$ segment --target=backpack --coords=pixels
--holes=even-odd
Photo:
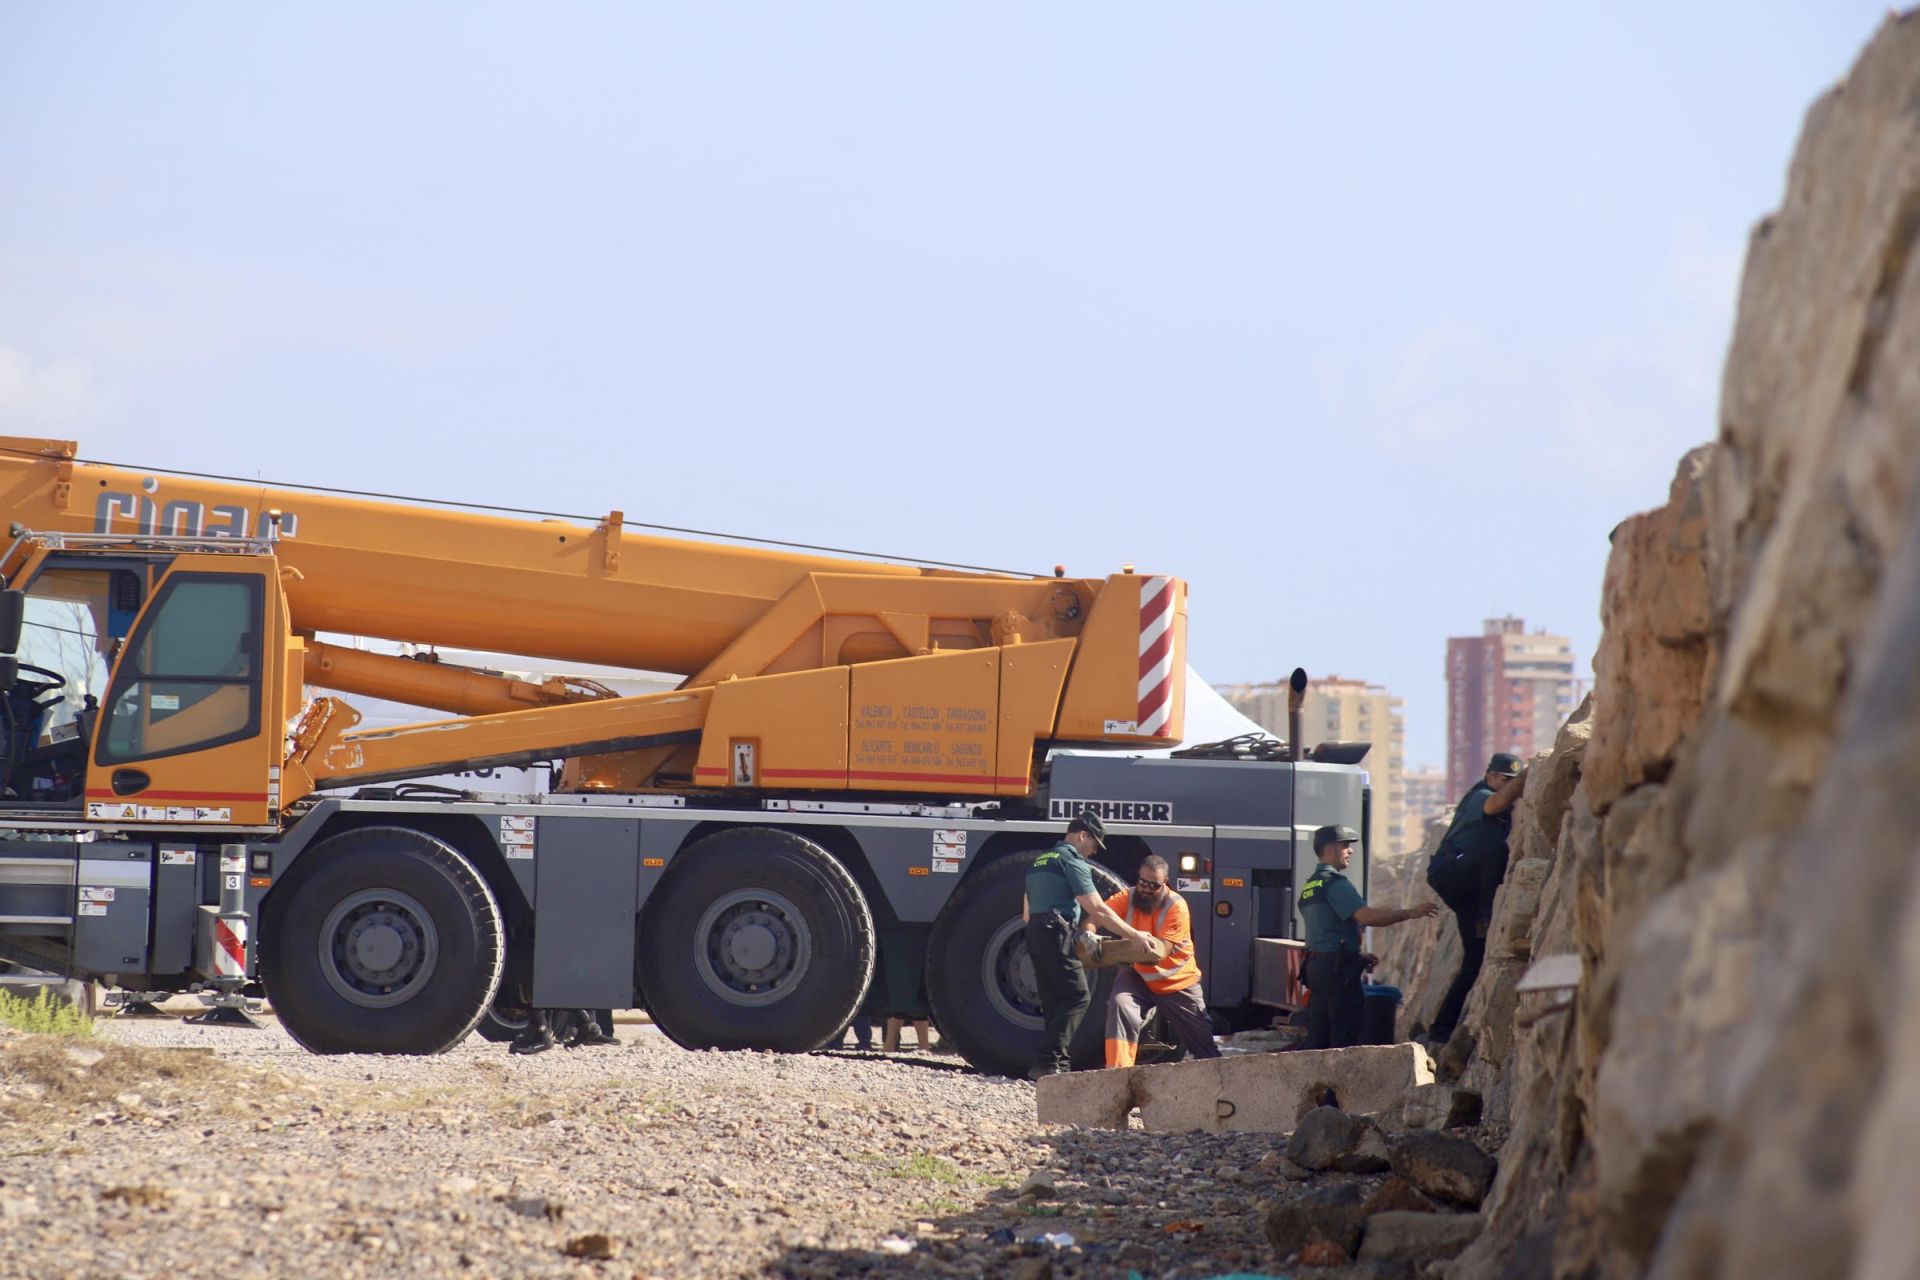
[[[1428,862],[1426,880],[1429,886],[1449,909],[1462,913],[1477,910],[1479,905],[1479,867],[1477,861],[1469,859],[1467,851],[1458,849],[1454,843],[1454,836],[1460,828],[1457,820],[1448,829]]]
[[[1428,862],[1426,877],[1428,885],[1448,908],[1457,912],[1466,912],[1477,908],[1479,895],[1478,874],[1465,853],[1455,848],[1450,830],[1443,838]]]

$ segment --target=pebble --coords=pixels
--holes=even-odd
[[[1031,1172],[1020,1185],[1019,1194],[1023,1196],[1031,1196],[1037,1199],[1046,1200],[1058,1198],[1058,1188],[1050,1172],[1044,1169]]]

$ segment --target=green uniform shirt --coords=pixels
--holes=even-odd
[[[1025,891],[1030,912],[1035,916],[1056,910],[1067,916],[1072,923],[1078,924],[1082,912],[1077,899],[1080,895],[1095,893],[1095,887],[1090,866],[1070,843],[1063,840],[1036,859],[1026,878]]]
[[[1505,853],[1512,822],[1512,809],[1488,816],[1484,811],[1486,802],[1495,792],[1483,782],[1469,791],[1457,807],[1449,832],[1455,849],[1473,865]]]
[[[1342,873],[1327,864],[1320,863],[1306,882],[1299,897],[1299,905],[1306,927],[1308,951],[1318,953],[1348,952],[1357,953],[1360,949],[1360,928],[1352,919],[1353,914],[1366,903],[1364,897]]]

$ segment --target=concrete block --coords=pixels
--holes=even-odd
[[[1133,1074],[1142,1068],[1129,1068],[1063,1073],[1043,1077],[1036,1082],[1037,1119],[1042,1123],[1099,1128],[1126,1128],[1128,1115],[1135,1104],[1132,1095]]]
[[[1037,1083],[1037,1119],[1042,1123],[1125,1129],[1130,1112],[1138,1108],[1145,1128],[1162,1132],[1244,1132],[1289,1133],[1324,1090],[1331,1089],[1341,1109],[1356,1115],[1399,1111],[1413,1089],[1433,1083],[1432,1061],[1419,1045],[1404,1044],[1331,1050],[1235,1055],[1215,1059],[1046,1076]]]

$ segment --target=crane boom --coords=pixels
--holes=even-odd
[[[303,683],[454,712],[457,718],[376,731],[356,729],[345,703],[326,698],[297,717],[280,799],[309,788],[443,772],[485,763],[566,758],[563,790],[703,789],[932,791],[960,795],[1024,795],[1032,788],[1038,749],[1057,741],[1114,745],[1179,739],[1183,713],[1184,583],[1126,572],[1103,579],[1046,578],[951,570],[633,534],[617,510],[592,526],[167,474],[80,460],[74,442],[0,437],[0,487],[15,529],[139,545],[268,539],[281,628],[260,659],[293,712]],[[363,652],[322,640],[322,633],[516,654],[541,663],[589,663],[682,675],[681,693],[618,697],[579,682],[527,681]],[[53,542],[19,542],[0,567],[13,581],[37,571]]]

